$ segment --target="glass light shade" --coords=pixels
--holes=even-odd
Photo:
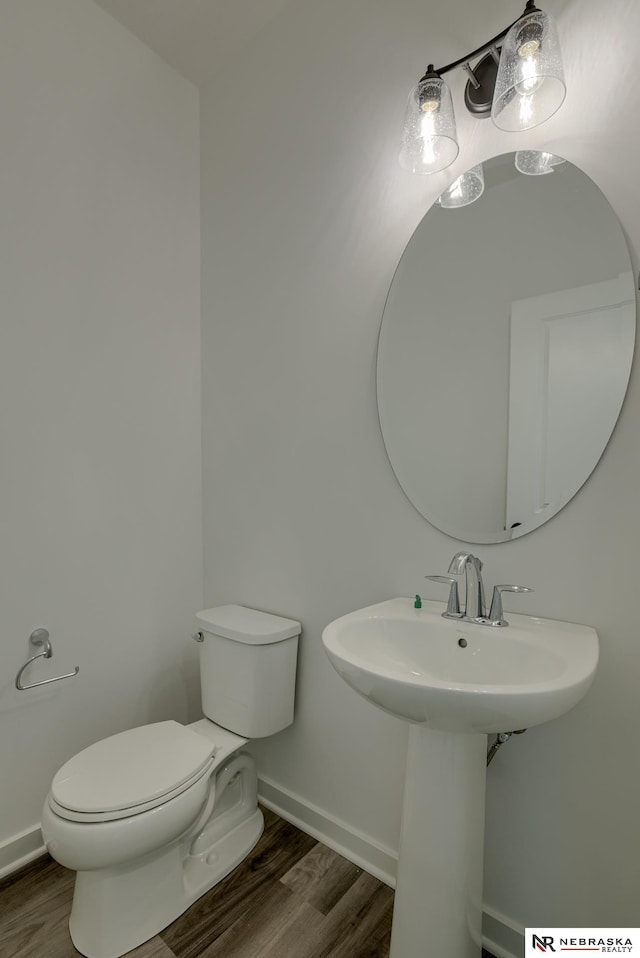
[[[510,30],[503,43],[494,93],[491,116],[496,126],[503,130],[513,132],[532,128],[544,122],[558,110],[565,98],[566,89],[559,42],[555,22],[552,17],[541,11],[535,11],[522,17]]]
[[[457,157],[459,150],[451,93],[446,83],[439,76],[428,76],[420,80],[410,94],[405,117],[402,145],[399,160],[402,168],[412,173],[427,174],[436,173],[450,166]]]
[[[476,201],[482,194],[484,190],[484,177],[482,165],[480,164],[468,170],[455,180],[441,195],[437,201],[443,208],[458,208],[466,206]]]
[[[527,150],[529,151],[518,151],[515,155],[515,166],[518,171],[526,175],[544,175],[553,172],[554,167],[567,162],[565,159],[548,152]]]

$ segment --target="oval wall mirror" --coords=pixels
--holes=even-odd
[[[513,155],[502,155],[483,163],[485,190],[476,201],[462,208],[431,207],[406,246],[390,288],[379,334],[377,370],[378,410],[385,446],[396,477],[410,501],[429,522],[451,536],[472,543],[502,542],[530,532],[559,512],[586,481],[607,445],[621,408],[629,379],[635,338],[635,288],[628,248],[617,217],[596,185],[578,168],[562,160],[543,175],[525,175],[516,169]]]

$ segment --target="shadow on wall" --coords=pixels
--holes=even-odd
[[[138,700],[135,713],[135,727],[171,719],[183,724],[187,724],[202,717],[199,664],[199,660],[188,646],[187,640],[180,636],[175,641],[184,643],[179,669],[167,669],[159,673],[146,695]]]

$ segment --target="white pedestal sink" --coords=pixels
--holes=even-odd
[[[499,629],[443,618],[444,604],[426,601],[421,609],[414,609],[411,598],[395,598],[340,617],[323,631],[323,643],[334,668],[353,689],[379,707],[411,723],[410,731],[390,958],[479,958],[481,953],[482,881],[487,733],[519,730],[554,719],[568,711],[583,697],[593,681],[598,659],[598,634],[590,627],[510,613],[510,625]]]

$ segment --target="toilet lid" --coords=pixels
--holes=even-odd
[[[58,771],[53,780],[51,794],[56,803],[71,810],[88,813],[117,811],[150,802],[167,794],[192,778],[206,766],[215,749],[214,743],[174,721],[165,721],[125,731],[93,744],[73,757]]]

